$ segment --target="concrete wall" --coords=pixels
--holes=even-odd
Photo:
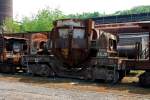
[[[7,17],[12,17],[13,15],[13,0],[0,0],[0,24],[2,24],[3,20]]]

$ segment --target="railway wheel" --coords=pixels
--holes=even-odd
[[[142,87],[150,87],[150,72],[147,72],[143,73],[143,74],[139,76],[139,82]]]
[[[119,81],[120,77],[120,75],[118,71],[116,71],[114,75],[114,78],[113,83],[117,83]]]
[[[16,66],[13,66],[10,68],[10,72],[13,74],[17,72],[18,72],[16,68]]]
[[[13,74],[17,72],[16,69],[16,67],[12,65],[2,65],[0,68],[0,72],[5,73],[9,73]]]
[[[118,82],[120,78],[120,76],[118,71],[112,72],[114,71],[110,71],[106,77],[106,80],[104,80],[108,83],[114,84]]]
[[[41,68],[40,73],[40,75],[46,77],[50,76],[50,68],[47,64],[43,64],[39,67]]]
[[[125,76],[125,71],[119,71],[119,81],[121,81]]]

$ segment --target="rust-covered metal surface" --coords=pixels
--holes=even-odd
[[[69,65],[70,66],[74,66],[82,63],[87,61],[92,55],[96,54],[95,56],[96,58],[97,53],[99,49],[101,49],[106,52],[116,52],[116,46],[112,45],[117,43],[117,37],[114,35],[110,33],[107,33],[103,31],[100,31],[99,27],[97,28],[95,28],[94,23],[92,20],[88,20],[70,19],[65,19],[63,20],[59,20],[55,22],[54,30],[52,32],[51,37],[53,45],[53,52],[55,52],[55,55],[65,63]],[[96,48],[96,46],[97,46],[98,50],[95,49],[94,48]],[[93,44],[93,47],[93,52],[92,49],[91,50]]]
[[[1,64],[0,68],[0,72],[18,72],[19,70],[24,71],[26,71],[26,67],[25,67],[21,65],[22,57],[24,55],[33,53],[36,54],[43,52],[43,47],[44,49],[43,43],[46,43],[48,39],[48,32],[34,32],[32,33],[20,33],[8,34],[4,34],[4,36],[1,35],[0,40],[1,40],[0,45],[0,60]],[[35,50],[36,48],[36,52]]]
[[[79,64],[79,62],[83,62],[87,57],[88,51],[88,35],[85,27],[86,23],[83,21],[82,21],[75,19],[66,19],[64,20],[59,20],[55,22],[55,27],[53,31],[51,37],[52,35],[53,50],[57,56],[58,57],[63,60],[66,64],[70,65],[70,66]]]
[[[0,24],[2,24],[2,21],[7,17],[12,17],[13,15],[13,0],[0,0]]]
[[[15,37],[8,36],[4,36],[4,39],[9,40],[13,39],[16,40],[14,39],[19,40],[29,40],[27,38]]]
[[[132,70],[150,70],[150,64],[149,60],[144,60],[146,59],[141,60],[143,59],[139,60],[133,59],[127,59],[129,60],[124,60],[125,64],[126,62],[127,69]]]
[[[30,37],[34,34],[39,34],[37,33],[44,34],[48,37],[50,32],[51,31],[42,31],[40,32],[31,32],[17,33],[5,33],[5,36],[11,37],[22,38],[30,39]]]
[[[3,37],[1,37],[1,39],[4,38],[4,44],[3,49],[1,53],[1,54],[6,57],[3,58],[7,59],[8,58],[4,55],[8,55],[7,54],[12,52],[13,50],[13,44],[18,43],[20,43],[24,45],[21,51],[22,52],[15,53],[17,56],[17,53],[19,57],[19,61],[20,59],[23,51],[24,53],[28,53],[32,52],[31,49],[34,49],[35,45],[37,50],[38,49],[40,52],[40,46],[41,44],[39,43],[47,42],[48,38],[48,32],[34,32],[32,33],[19,33],[9,34],[5,34],[5,36]],[[9,48],[12,47],[12,49]],[[6,49],[8,48],[9,50]],[[6,59],[5,61],[7,61]],[[36,44],[35,43],[36,41]]]
[[[150,27],[150,21],[142,21],[140,22],[132,22],[118,23],[104,24],[96,25],[96,27],[98,27],[102,30],[107,32],[116,33],[135,33],[144,32],[148,32]]]
[[[145,70],[149,70],[150,68],[150,58],[150,41],[150,21],[138,21],[136,22],[132,22],[116,23],[96,25],[96,27],[98,27],[102,30],[108,32],[116,33],[117,34],[120,36],[121,36],[125,33],[132,33],[132,35],[125,35],[128,36],[125,41],[126,43],[127,44],[122,44],[125,42],[121,40],[120,39],[118,49],[120,50],[119,52],[125,57],[130,58],[127,60],[125,60],[126,62],[127,69]],[[144,53],[147,53],[148,54],[144,54],[147,57],[145,58],[141,57],[140,59],[140,54],[145,52],[143,51],[147,50],[149,50]],[[143,37],[145,34],[146,31],[148,33],[147,37],[147,41],[142,42],[144,41],[142,40],[146,38],[144,38]],[[140,35],[142,36],[137,38],[136,37]],[[138,40],[141,38],[141,39],[139,42]],[[143,47],[144,45],[144,49]]]
[[[37,55],[39,53],[43,52],[45,48],[44,46],[46,46],[46,42],[48,41],[48,34],[38,33],[34,34],[32,34],[29,41],[29,45],[30,49],[29,47],[30,51],[30,54],[36,54]]]
[[[24,47],[28,45],[26,43],[27,39],[23,38],[19,38],[13,37],[4,36],[4,41],[3,52],[1,52],[0,56],[1,54],[1,60],[2,62],[11,63],[7,60],[12,59],[12,63],[15,64],[19,64],[21,59],[21,55],[25,53],[26,51],[26,47]]]
[[[117,81],[118,79],[117,75],[118,73],[114,75],[114,70],[122,68],[117,64],[120,63],[120,62],[118,58],[114,58],[117,56],[117,48],[116,48],[118,40],[117,36],[114,34],[105,32],[94,26],[95,23],[91,20],[69,19],[61,19],[63,20],[58,20],[54,22],[54,27],[51,33],[49,33],[49,36],[48,41],[45,36],[41,36],[39,33],[31,35],[30,40],[30,54],[23,56],[23,64],[28,67],[28,72],[43,76],[55,76],[55,75],[63,77],[68,77],[84,79],[102,79],[112,81]],[[39,48],[39,43],[43,43],[42,44]],[[47,47],[48,45],[48,48],[44,47],[46,43]],[[110,70],[106,69],[109,68]]]
[[[48,38],[47,35],[40,33],[35,33],[37,34],[32,34],[31,39],[31,40],[39,42],[38,41],[40,42],[42,41],[46,42]]]
[[[147,55],[149,54],[146,54],[149,49],[148,47],[149,43],[149,33],[147,32],[142,32],[144,33],[139,34],[141,33],[125,33],[119,34],[119,42],[117,47],[118,51],[120,57],[128,57],[130,59],[147,59],[148,57]]]
[[[27,50],[28,48],[27,53],[30,54],[38,54],[39,52],[43,52],[44,47],[45,43],[49,40],[48,39],[50,32],[46,32],[48,31],[44,32],[36,32],[22,33],[7,34],[5,35],[9,37],[14,37],[19,39],[24,38],[27,40]]]

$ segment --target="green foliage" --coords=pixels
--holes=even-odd
[[[53,21],[60,19],[65,18],[65,14],[64,16],[63,14],[60,10],[54,9],[56,10],[44,9],[40,11],[39,11],[37,15],[33,18],[32,19],[28,18],[27,17],[23,18],[21,28],[21,30],[25,32],[28,31],[50,31],[53,27]]]
[[[17,32],[17,33],[21,32],[25,32],[30,31],[30,32],[35,31],[50,31],[53,27],[53,21],[60,19],[69,18],[78,18],[82,19],[96,17],[106,16],[104,12],[104,14],[102,14],[98,12],[88,13],[76,14],[64,15],[63,12],[57,9],[51,10],[53,9],[45,8],[47,9],[43,9],[38,12],[38,14],[31,18],[27,17],[24,17],[19,24],[18,22],[13,20],[14,19],[7,18],[4,22],[5,31],[7,31],[7,33],[13,33]],[[140,7],[135,7],[129,10],[119,11],[111,15],[123,15],[132,14],[143,13],[147,13],[149,12],[150,14],[150,6],[138,6]]]
[[[13,33],[20,32],[20,27],[19,23],[18,23],[12,19],[10,18],[6,18],[6,20],[4,22],[4,31],[7,33]]]
[[[150,13],[150,6],[137,6],[139,7],[135,7],[129,10],[119,11],[118,11],[115,13],[113,14],[118,15],[124,15],[133,14],[146,13]]]
[[[7,18],[4,23],[4,27],[7,29],[4,29],[8,32],[6,33],[12,33],[27,32],[45,31],[50,31],[53,27],[53,21],[60,19],[65,18],[65,16],[61,11],[57,9],[53,10],[46,8],[47,9],[40,10],[36,16],[32,18],[26,17],[23,18],[20,23],[18,23],[15,21],[11,19],[9,19]]]
[[[105,15],[103,14],[101,14],[98,12],[89,13],[91,12],[87,13],[84,13],[80,14],[76,13],[78,14],[71,14],[66,17],[71,18],[78,18],[83,19],[87,18],[100,17]]]

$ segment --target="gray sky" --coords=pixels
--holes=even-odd
[[[13,0],[14,8],[14,18],[20,18],[24,16],[28,16],[29,17],[37,13],[38,10],[41,9],[48,7],[54,9],[56,8],[64,12],[64,14],[72,14],[86,12],[92,12],[97,11],[101,13],[105,12],[105,13],[109,14],[110,13],[114,13],[115,11],[129,9],[136,6],[143,5],[150,5],[150,0]]]

